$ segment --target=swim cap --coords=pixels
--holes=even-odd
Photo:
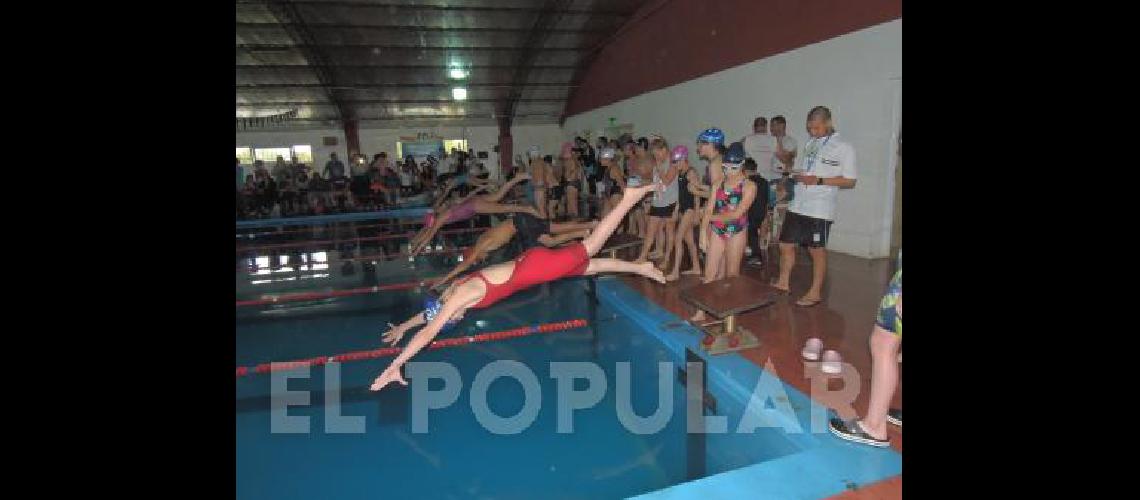
[[[705,142],[722,145],[724,144],[725,135],[719,128],[709,128],[698,134],[697,142]]]
[[[600,150],[599,155],[599,159],[613,159],[616,154],[615,149],[607,147]]]
[[[686,146],[682,145],[678,145],[673,148],[671,155],[671,161],[675,162],[683,160],[688,158],[689,152]]]
[[[727,164],[735,166],[743,164],[746,156],[742,145],[739,141],[731,144],[724,155],[722,159],[723,164]]]
[[[431,321],[441,312],[442,304],[440,300],[434,296],[428,295],[424,301],[424,319],[429,322]],[[450,320],[445,323],[444,328],[451,328],[459,322],[456,320]]]

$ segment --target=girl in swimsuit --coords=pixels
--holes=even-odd
[[[661,192],[655,195],[648,211],[648,221],[645,241],[636,262],[646,262],[652,243],[657,242],[658,248],[653,254],[658,257],[664,257],[661,266],[666,269],[673,243],[677,212],[678,190],[678,167],[670,161],[670,151],[667,143],[662,137],[654,137],[650,147],[650,157],[657,164],[653,168],[651,175],[655,182],[659,182],[667,187]],[[666,251],[660,251],[661,246]]]
[[[747,241],[747,213],[756,196],[757,186],[743,174],[744,153],[743,147],[738,141],[730,147],[723,157],[724,173],[723,180],[714,186],[713,198],[706,206],[701,227],[710,227],[713,236],[708,236],[709,232],[702,232],[700,246],[707,251],[704,284],[726,277],[738,277]],[[703,322],[706,318],[703,310],[699,310],[690,320],[695,323]],[[739,345],[739,334],[729,339],[730,348]],[[701,341],[710,346],[715,338],[708,335]]]
[[[626,188],[625,177],[619,163],[616,158],[616,150],[613,148],[604,148],[599,153],[599,161],[606,170],[609,181],[609,187],[606,199],[603,205],[602,217],[603,217],[613,210],[616,206],[621,197],[621,193]]]
[[[547,200],[547,171],[549,167],[545,164],[541,155],[541,150],[536,146],[532,146],[527,153],[527,157],[529,161],[531,182],[534,202],[539,212],[539,217],[547,218],[546,206]]]
[[[563,165],[564,189],[567,216],[576,220],[579,216],[579,189],[583,176],[583,169],[581,165],[574,154],[571,143],[568,142],[563,144],[561,153]]]
[[[672,271],[667,277],[668,282],[679,279],[679,273],[684,254],[684,249],[687,244],[692,262],[691,269],[682,273],[688,275],[701,275],[700,255],[693,237],[694,232],[700,212],[699,198],[708,198],[710,194],[707,186],[702,184],[700,177],[690,165],[688,159],[688,149],[682,145],[678,145],[672,150],[671,159],[678,169],[678,211],[681,215],[676,231],[675,244],[675,259]]]
[[[392,382],[408,385],[401,373],[401,367],[434,339],[447,323],[462,318],[467,309],[488,307],[519,291],[562,278],[610,272],[636,273],[664,283],[664,275],[649,262],[640,265],[616,259],[594,258],[617,228],[623,218],[650,190],[659,189],[659,184],[626,189],[617,208],[598,223],[596,230],[582,241],[555,249],[536,247],[526,251],[515,260],[487,267],[455,282],[441,296],[438,307],[417,314],[402,324],[394,327],[384,335],[384,340],[393,344],[399,341],[408,329],[427,324],[408,343],[406,347],[372,383],[370,390],[377,391]]]
[[[467,220],[478,214],[496,214],[516,212],[528,212],[534,215],[539,216],[534,207],[522,205],[506,205],[498,202],[518,183],[529,179],[529,175],[523,174],[515,177],[494,193],[483,195],[478,194],[480,190],[486,189],[486,186],[479,188],[458,203],[446,208],[442,206],[437,207],[425,217],[425,225],[410,241],[411,247],[410,256],[415,256],[427,245],[441,228],[447,224]]]

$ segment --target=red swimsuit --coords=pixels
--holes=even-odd
[[[554,249],[543,247],[535,247],[526,251],[516,259],[514,269],[507,281],[499,284],[492,284],[479,272],[474,273],[463,281],[476,277],[484,282],[486,289],[484,297],[471,308],[486,308],[519,291],[544,283],[567,277],[580,276],[587,270],[590,260],[584,245],[580,242],[571,245]]]

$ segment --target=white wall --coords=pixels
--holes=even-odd
[[[658,131],[673,144],[686,144],[692,152],[691,161],[703,168],[704,161],[697,161],[694,144],[697,133],[713,125],[724,130],[730,142],[749,134],[754,117],[781,114],[788,118],[788,130],[802,145],[808,136],[804,129],[807,112],[817,104],[831,108],[835,129],[854,145],[857,155],[858,183],[854,189],[840,191],[837,218],[832,228],[828,249],[861,257],[887,257],[889,252],[891,213],[894,193],[895,146],[900,124],[902,61],[902,23],[900,19],[684,82],[568,118],[564,124],[565,136],[573,136],[575,131],[600,131],[615,117],[615,124],[632,123],[638,136]]]
[[[489,157],[484,163],[493,176],[498,176],[498,156],[492,149],[498,142],[498,128],[494,126],[456,127],[441,126],[403,129],[374,129],[360,128],[359,135],[362,152],[370,157],[382,151],[388,153],[389,158],[395,158],[396,144],[401,136],[414,136],[418,133],[432,133],[447,139],[467,139],[470,148],[476,151],[488,151]],[[236,135],[236,146],[269,147],[278,147],[309,143],[313,147],[314,163],[321,169],[331,153],[335,152],[343,160],[348,156],[343,129],[322,129],[294,130],[239,131]],[[511,128],[515,153],[522,153],[532,145],[537,145],[547,152],[557,152],[563,139],[561,128],[556,124],[543,125],[519,125]],[[338,146],[325,147],[322,138],[326,136],[337,136]]]

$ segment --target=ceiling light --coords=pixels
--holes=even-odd
[[[454,99],[462,101],[467,99],[467,90],[461,87],[457,87],[452,89],[452,94]]]
[[[450,78],[455,79],[462,79],[467,77],[468,73],[462,69],[458,68],[452,68],[449,72]]]

